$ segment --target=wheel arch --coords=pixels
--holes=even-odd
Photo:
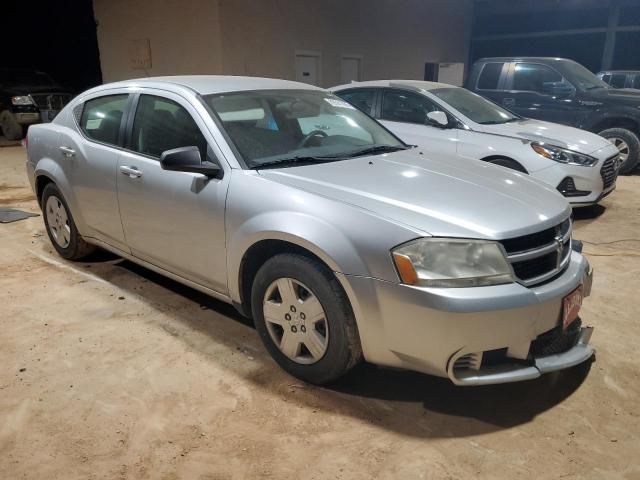
[[[499,154],[495,155],[490,155],[482,158],[479,160],[487,162],[491,162],[495,160],[507,160],[516,164],[521,168],[523,173],[529,173],[527,169],[518,161],[513,158],[506,155],[502,155]]]
[[[608,117],[602,119],[595,124],[592,129],[594,132],[599,133],[605,130],[613,128],[620,128],[629,130],[638,135],[640,135],[640,123],[637,119],[624,116],[614,116]]]

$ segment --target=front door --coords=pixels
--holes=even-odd
[[[225,201],[230,172],[226,172],[222,179],[209,179],[200,174],[162,170],[159,160],[161,153],[170,149],[188,146],[198,146],[203,159],[215,160],[216,154],[203,134],[207,127],[194,109],[178,96],[164,92],[159,94],[149,90],[139,96],[127,151],[121,154],[118,169],[118,196],[122,221],[127,242],[133,255],[175,274],[223,294],[227,294],[225,231],[224,227]]]
[[[569,125],[575,125],[579,118],[580,105],[576,98],[575,88],[565,80],[561,74],[547,65],[532,63],[515,63],[510,74],[509,91],[504,94],[502,105],[506,108],[524,117],[531,118]]]
[[[399,89],[385,89],[383,93],[380,122],[406,143],[412,145],[417,145],[424,148],[429,154],[456,154],[457,129],[449,128],[441,128],[427,124],[427,113],[441,109],[434,103],[425,97],[416,93]]]

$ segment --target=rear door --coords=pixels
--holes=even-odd
[[[134,111],[128,123],[126,149],[120,157],[118,169],[118,197],[122,221],[127,241],[133,255],[161,268],[223,294],[227,293],[225,230],[224,220],[226,195],[230,177],[230,170],[224,161],[219,161],[222,157],[205,122],[188,102],[177,94],[145,88],[134,100]],[[200,174],[162,170],[159,159],[163,151],[186,146],[198,146],[202,158],[218,163],[224,172],[222,178],[210,179]]]
[[[397,88],[384,88],[382,92],[382,98],[379,121],[406,143],[423,147],[430,153],[456,154],[458,130],[453,128],[441,128],[427,124],[427,113],[435,111],[442,111],[442,109],[429,99],[419,93]]]
[[[107,93],[103,92],[86,99],[83,103],[76,106],[73,113],[76,129],[68,128],[62,129],[59,138],[58,152],[61,164],[72,185],[79,212],[87,229],[83,234],[98,239],[124,251],[128,251],[118,209],[117,192],[117,168],[123,137],[124,116],[130,97],[128,91],[121,89],[115,89]]]

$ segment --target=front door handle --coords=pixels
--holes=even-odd
[[[512,107],[515,106],[515,98],[504,98],[503,100],[503,104],[508,107]]]
[[[138,178],[142,176],[142,172],[135,167],[131,166],[120,166],[119,169],[121,173],[130,177],[131,178]]]
[[[62,152],[63,156],[67,157],[71,157],[75,156],[75,150],[70,147],[66,146],[59,146],[59,150]]]

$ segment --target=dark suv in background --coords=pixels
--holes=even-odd
[[[613,142],[620,151],[621,173],[631,173],[640,161],[640,91],[613,88],[580,64],[568,59],[536,57],[497,57],[481,59],[474,64],[467,81],[467,88],[522,116],[573,126],[597,133]]]
[[[22,140],[28,126],[35,123],[50,122],[57,114],[71,99],[73,95],[59,85],[49,76],[45,73],[29,69],[19,68],[0,68],[0,130],[5,137],[10,140]]]

